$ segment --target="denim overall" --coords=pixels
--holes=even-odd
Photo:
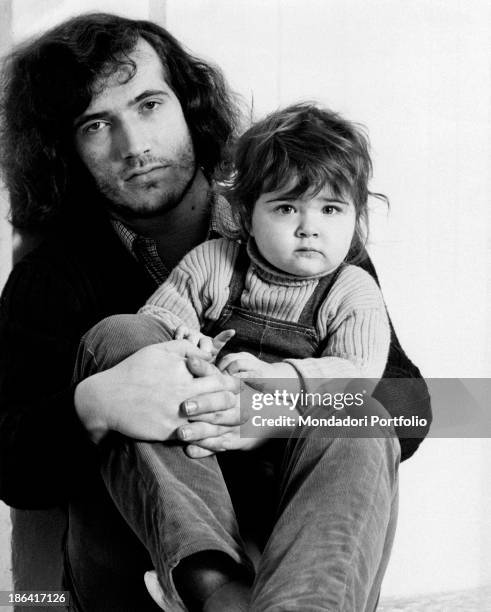
[[[339,275],[341,267],[332,273],[320,278],[317,286],[305,305],[297,322],[291,322],[251,312],[241,307],[241,298],[245,285],[245,281],[250,261],[244,244],[239,251],[230,285],[229,298],[218,320],[205,326],[204,333],[213,336],[226,329],[235,329],[235,335],[226,345],[217,358],[217,362],[228,353],[246,351],[267,362],[271,363],[290,358],[320,357],[328,339],[320,339],[315,327],[318,310]]]
[[[244,244],[239,251],[231,281],[229,298],[218,320],[204,327],[203,333],[213,336],[227,329],[234,329],[236,333],[217,356],[217,364],[225,354],[245,351],[270,364],[288,358],[320,357],[327,342],[325,338],[320,338],[315,326],[318,310],[337,278],[341,268],[319,279],[318,284],[305,305],[297,322],[284,321],[270,316],[254,313],[241,307],[241,296],[245,287],[245,281],[250,261]],[[278,485],[281,475],[287,440],[275,438],[251,452],[231,451],[217,455],[218,460],[228,486],[241,529],[247,540],[253,541],[262,549],[273,526],[278,505]]]

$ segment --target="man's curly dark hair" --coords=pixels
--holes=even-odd
[[[72,18],[13,51],[5,60],[0,85],[0,161],[5,182],[11,196],[11,221],[15,227],[33,231],[43,231],[57,224],[80,199],[82,193],[88,199],[87,184],[91,181],[74,151],[74,119],[88,107],[94,93],[94,85],[99,76],[108,77],[123,65],[130,68],[130,78],[135,74],[136,66],[129,56],[140,38],[146,40],[156,51],[162,62],[167,81],[179,100],[191,134],[197,161],[208,178],[218,177],[228,167],[229,149],[236,135],[239,114],[238,107],[219,70],[188,53],[165,29],[149,21],[129,19],[105,13],[93,13]]]

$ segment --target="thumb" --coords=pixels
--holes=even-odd
[[[235,334],[235,329],[229,329],[221,332],[213,338],[213,345],[217,353],[218,353]]]

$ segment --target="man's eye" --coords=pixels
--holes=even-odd
[[[99,132],[104,129],[107,125],[107,123],[102,121],[96,121],[86,125],[82,130],[86,133],[94,133]]]
[[[281,214],[286,215],[288,215],[294,213],[295,211],[294,207],[290,205],[284,204],[279,206],[275,209],[275,210]]]
[[[149,100],[145,102],[144,102],[142,106],[142,109],[145,110],[153,110],[156,108],[160,105],[160,102],[155,100]]]

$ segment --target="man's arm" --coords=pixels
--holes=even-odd
[[[389,322],[391,335],[388,360],[382,378],[373,395],[385,408],[393,416],[402,416],[409,417],[414,416],[427,420],[427,428],[419,428],[420,437],[414,438],[400,438],[401,450],[401,461],[405,460],[413,455],[428,432],[432,421],[431,400],[427,385],[419,370],[411,361],[402,348],[396,334],[389,315]],[[371,275],[379,285],[378,278],[373,264],[368,256],[358,265]]]
[[[77,345],[81,334],[79,305],[69,286],[46,264],[22,263],[13,270],[2,295],[0,311],[0,497],[8,504],[22,508],[41,508],[57,504],[66,499],[68,489],[90,448],[83,428],[73,409],[73,388],[71,380]]]
[[[45,263],[22,262],[11,274],[2,297],[0,312],[0,497],[11,506],[22,508],[44,508],[64,502],[83,477],[91,457],[95,458],[95,447],[88,438],[98,441],[111,429],[135,438],[165,440],[185,419],[179,416],[179,404],[191,396],[210,397],[219,409],[230,407],[237,382],[219,373],[214,377],[205,372],[201,379],[195,381],[185,365],[185,358],[193,354],[200,355],[199,349],[184,341],[177,343],[168,342],[166,351],[155,349],[135,355],[116,367],[89,378],[77,388],[72,382],[76,353],[88,316],[85,308],[59,272]],[[75,390],[77,399],[76,410],[74,404]]]

